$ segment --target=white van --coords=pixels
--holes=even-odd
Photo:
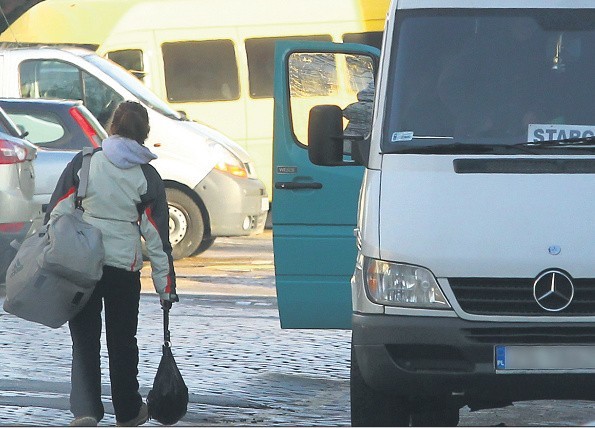
[[[0,50],[0,97],[11,97],[80,99],[105,127],[116,106],[123,100],[136,100],[148,109],[151,128],[146,144],[159,158],[152,162],[165,181],[167,197],[170,209],[170,237],[173,247],[173,254],[176,259],[199,253],[209,247],[217,237],[250,235],[262,232],[268,211],[268,197],[265,186],[255,173],[251,158],[244,150],[224,135],[203,125],[187,120],[158,98],[139,81],[118,65],[87,50],[74,48],[64,49],[42,47],[6,49]]]
[[[351,328],[351,414],[353,426],[456,426],[461,406],[472,410],[507,406],[517,401],[551,399],[595,400],[595,225],[591,195],[595,185],[595,85],[592,74],[595,64],[595,0],[499,0],[392,0],[381,54],[366,46],[319,43],[284,43],[277,46],[275,109],[274,244],[277,293],[281,322],[283,328]],[[344,133],[346,107],[334,105],[330,96],[311,110],[308,145],[292,131],[309,118],[289,108],[304,101],[299,88],[312,81],[333,81],[340,58],[348,59],[375,87],[374,101],[364,97],[355,104],[369,130]],[[334,60],[319,62],[318,74],[295,78],[297,66],[331,56]],[[351,150],[346,152],[343,139],[349,139]]]

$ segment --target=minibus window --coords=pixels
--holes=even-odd
[[[497,153],[509,154],[521,149],[520,143],[595,135],[595,112],[589,105],[595,94],[595,87],[592,83],[592,71],[595,66],[595,27],[592,20],[594,13],[583,9],[554,10],[550,9],[500,9],[431,9],[400,12],[395,27],[391,58],[391,71],[388,81],[388,113],[382,147],[383,152],[466,152],[480,145]]]
[[[189,41],[163,44],[162,48],[164,64],[165,82],[168,101],[176,103],[185,102],[226,101],[239,99],[239,88],[238,71],[234,43],[230,40],[208,40],[206,41]]]
[[[125,50],[112,51],[107,53],[107,58],[115,62],[125,68],[140,80],[142,81],[145,74],[142,49],[127,49]]]
[[[371,32],[355,33],[347,33],[343,35],[343,43],[353,43],[364,44],[369,45],[381,49],[383,35],[383,31],[369,31]]]
[[[331,35],[310,35],[308,36],[296,36],[246,39],[245,44],[248,65],[250,96],[253,98],[273,98],[274,68],[274,53],[276,41],[283,40],[329,41],[333,41]]]

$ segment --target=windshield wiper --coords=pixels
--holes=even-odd
[[[561,139],[540,141],[520,143],[513,145],[513,147],[561,147],[584,146],[591,146],[595,147],[595,136],[589,136],[585,137],[580,137]]]
[[[392,153],[413,153],[436,154],[481,154],[498,152],[502,149],[504,151],[521,151],[531,153],[527,148],[521,145],[495,144],[486,144],[468,143],[455,142],[455,143],[430,145],[424,146],[414,146],[400,147],[390,151]]]

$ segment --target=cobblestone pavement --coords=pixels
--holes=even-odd
[[[260,256],[245,254],[245,240],[224,239],[202,256],[186,259],[177,263],[182,300],[174,305],[170,317],[173,353],[190,391],[189,413],[177,425],[199,426],[349,426],[349,376],[350,332],[334,330],[280,330],[275,296],[270,234],[249,242]],[[72,419],[68,410],[70,339],[67,327],[52,329],[24,321],[0,311],[0,426],[65,426]],[[586,424],[595,419],[592,403],[551,401],[542,403],[523,403],[503,409],[472,412],[461,410],[461,426],[573,426]],[[143,284],[138,339],[140,351],[139,379],[144,397],[150,389],[161,355],[162,316],[157,297],[151,290],[147,272],[143,272]],[[102,360],[106,416],[99,425],[109,426],[115,423],[109,397],[106,347],[104,342]],[[160,425],[153,420],[146,425]]]

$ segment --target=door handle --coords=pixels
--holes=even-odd
[[[319,189],[323,188],[322,183],[316,182],[275,182],[275,188],[278,189],[292,190],[299,189]]]

